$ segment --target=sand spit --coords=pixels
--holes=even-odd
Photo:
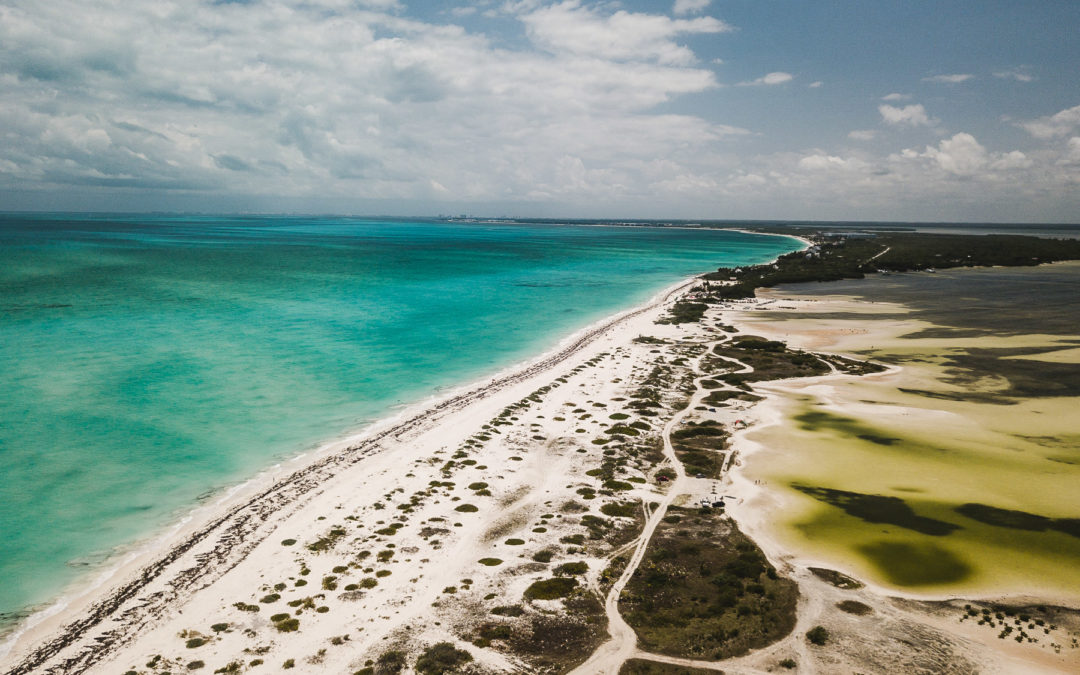
[[[776,306],[771,300],[712,306],[701,323],[657,325],[686,283],[648,305],[598,325],[555,352],[514,372],[450,397],[398,422],[322,453],[282,480],[252,486],[213,513],[196,518],[166,549],[133,562],[93,603],[46,620],[23,635],[3,664],[10,673],[318,672],[335,673],[578,673],[663,672],[664,665],[732,673],[797,672],[1070,672],[1080,650],[994,639],[995,631],[959,618],[990,606],[947,598],[912,600],[878,587],[809,569],[815,563],[783,548],[768,525],[782,501],[746,473],[760,451],[747,437],[749,430],[783,422],[772,398],[755,405],[751,397],[715,398],[716,391],[744,391],[717,381],[718,374],[752,374],[755,368],[721,352],[736,339],[730,324],[740,315]],[[772,565],[799,584],[796,627],[760,649],[723,661],[647,653],[619,612],[624,590],[648,557],[650,539],[674,508],[685,514],[722,496],[739,527],[758,542]],[[687,425],[713,425],[731,439],[716,450],[715,476],[685,470],[672,434]],[[1080,635],[1077,613],[1048,606],[1042,612],[1061,635]],[[828,360],[828,374],[802,379],[825,383],[854,378]],[[808,643],[806,633],[820,624],[831,634],[825,646]]]

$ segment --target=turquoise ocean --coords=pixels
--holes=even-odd
[[[642,302],[688,275],[726,266],[763,262],[801,246],[797,240],[727,231],[651,227],[380,221],[341,218],[58,215],[0,215],[0,550],[0,633],[114,562],[119,553],[159,532],[206,499],[266,468],[440,393],[538,355],[592,322]]]

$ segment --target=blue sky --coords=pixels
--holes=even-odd
[[[0,210],[182,210],[427,215],[443,213],[558,217],[1080,222],[1080,4],[1074,0],[1033,2],[697,0],[602,2],[579,0],[94,0],[0,0]]]

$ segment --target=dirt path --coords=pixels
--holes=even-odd
[[[662,429],[663,453],[671,465],[676,475],[660,502],[650,513],[646,507],[647,519],[642,533],[634,544],[631,558],[623,572],[608,592],[604,604],[611,638],[599,647],[587,661],[571,672],[571,675],[616,675],[626,660],[635,657],[686,665],[691,664],[698,668],[720,669],[715,663],[681,660],[644,653],[637,649],[637,636],[618,611],[618,603],[623,590],[640,564],[656,529],[664,517],[669,506],[679,497],[690,493],[689,482],[683,465],[676,455],[671,439],[671,433],[711,391],[701,386],[701,380],[710,378],[712,374],[704,374],[694,378],[695,390],[685,406],[674,414]],[[731,340],[728,335],[718,340],[707,342],[705,351],[695,359],[692,371],[699,374],[702,361],[716,345]],[[741,367],[739,373],[752,372],[753,368],[735,359],[721,357]]]

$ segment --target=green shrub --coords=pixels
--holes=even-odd
[[[276,593],[272,593],[265,596],[260,599],[260,603],[271,603],[275,602],[280,599],[280,595]]]
[[[291,546],[296,544],[297,540],[292,538],[288,538],[281,541],[281,544],[285,546]]]
[[[490,558],[483,558],[479,560],[479,563],[486,566],[497,566],[503,562],[501,559],[488,557]]]
[[[290,618],[275,623],[274,625],[279,632],[294,632],[298,630],[299,626],[299,620],[295,618]]]
[[[826,644],[829,638],[829,632],[823,627],[819,625],[807,631],[806,636],[807,640],[813,644],[820,646]]]
[[[448,642],[441,642],[427,649],[418,659],[416,665],[416,670],[423,675],[441,675],[457,671],[464,664],[472,661],[473,657],[469,652],[458,649]]]
[[[470,504],[461,504],[455,508],[455,511],[460,512],[476,512],[480,509],[474,505]]]
[[[196,660],[188,663],[186,667],[189,670],[194,670],[203,668],[206,664],[200,660]]]
[[[211,626],[211,629],[215,632],[220,632],[225,631],[229,628],[230,624],[228,623],[216,623]]]
[[[578,583],[576,579],[564,577],[558,577],[535,582],[526,589],[524,595],[527,599],[544,600],[556,599],[565,597],[571,593],[577,587]]]
[[[551,561],[554,555],[554,552],[549,550],[543,550],[536,553],[532,556],[532,559],[537,562],[547,563]]]
[[[196,637],[187,640],[185,644],[186,648],[196,648],[202,646],[207,643],[207,639],[200,637]]]
[[[603,505],[600,510],[604,515],[615,517],[633,517],[640,511],[634,502],[612,502]]]
[[[588,571],[588,565],[584,562],[569,562],[559,565],[554,569],[554,573],[558,576],[572,576],[584,574]]]
[[[405,669],[405,653],[393,649],[381,655],[375,663],[376,672],[380,675],[396,675]]]
[[[797,663],[794,659],[788,658],[780,661],[778,665],[786,669],[793,669],[797,667]]]
[[[496,615],[514,617],[522,616],[524,613],[524,609],[517,605],[511,605],[507,606],[499,606],[492,609],[491,613]]]
[[[504,542],[506,545],[515,546],[526,544],[524,540],[517,538],[510,538]]]

